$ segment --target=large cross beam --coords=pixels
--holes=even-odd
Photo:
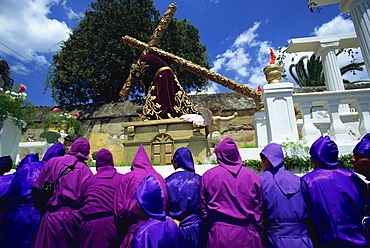
[[[255,100],[256,106],[259,110],[261,107],[260,100],[261,92],[253,89],[245,85],[239,83],[222,75],[212,71],[204,67],[200,66],[166,51],[160,49],[156,47],[152,47],[147,44],[129,36],[124,36],[126,37],[122,37],[124,43],[130,46],[140,50],[155,54],[161,57],[168,59],[172,63],[182,68],[201,76],[226,87],[237,92],[252,98]]]
[[[177,9],[177,7],[176,3],[171,3],[163,16],[160,21],[158,25],[154,31],[149,42],[148,43],[148,48],[154,46],[158,46],[159,42],[168,26],[171,20]],[[136,80],[132,78],[131,73],[130,74],[123,86],[119,94],[121,98],[127,98],[134,85],[136,81]],[[147,52],[148,54],[148,49],[144,49],[141,55],[145,55]]]

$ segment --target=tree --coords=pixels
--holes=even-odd
[[[313,86],[325,86],[325,81],[323,68],[322,64],[321,57],[317,57],[313,53],[309,59],[308,56],[301,57],[299,61],[295,64],[291,64],[289,67],[289,72],[295,81],[300,87]],[[364,62],[351,62],[351,63],[340,68],[341,74],[342,75],[349,72],[355,73],[355,71],[363,71]],[[342,81],[346,84],[357,83],[355,82],[351,82],[345,79]],[[343,51],[340,51],[336,54],[338,55]],[[307,60],[305,65],[305,60]]]
[[[74,29],[68,40],[63,43],[59,52],[53,56],[53,61],[50,68],[46,86],[52,89],[52,96],[59,105],[69,105],[91,103],[101,103],[119,100],[119,92],[129,74],[131,64],[139,58],[141,52],[124,44],[121,39],[125,34],[145,42],[149,41],[150,37],[160,18],[160,13],[154,6],[152,0],[98,0],[89,5],[90,9],[85,11],[85,15]],[[161,40],[159,47],[205,67],[210,68],[205,46],[200,43],[200,37],[197,29],[186,20],[181,21],[173,18],[164,36]],[[200,91],[207,87],[209,83],[206,79],[179,68],[172,68],[188,94],[191,90]],[[140,87],[137,83],[130,94],[130,98],[135,99],[142,97],[142,92]]]

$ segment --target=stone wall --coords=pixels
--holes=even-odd
[[[124,129],[122,125],[128,122],[133,122],[140,121],[139,116],[136,111],[144,103],[140,101],[124,101],[104,104],[90,104],[65,107],[58,106],[61,110],[72,114],[78,112],[80,115],[78,119],[82,122],[85,130],[85,137],[90,140],[91,148],[91,153],[103,148],[109,149],[113,153],[116,164],[126,164],[131,161],[124,161],[122,141],[124,136]],[[237,111],[239,115],[231,121],[223,121],[222,126],[223,136],[234,138],[237,143],[242,147],[246,144],[254,144],[254,131],[251,123],[252,117],[256,110],[254,100],[241,94],[232,92],[232,93],[193,95],[189,96],[195,106],[208,108],[214,103],[219,103],[224,106],[223,115],[228,116]],[[21,142],[34,141],[45,141],[39,137],[44,130],[42,126],[42,117],[47,114],[51,114],[54,106],[48,106],[46,107],[38,107],[38,113],[34,126],[29,126],[26,132],[22,134]]]

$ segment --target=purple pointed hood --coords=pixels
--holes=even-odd
[[[9,156],[4,156],[0,157],[0,170],[4,170],[5,172],[9,172],[11,170],[13,162],[11,156],[7,155]]]
[[[370,133],[367,133],[355,147],[353,150],[354,151],[355,151],[370,157]]]
[[[96,166],[97,168],[102,167],[106,167],[111,166],[109,167],[114,167],[113,155],[112,154],[109,150],[105,149],[102,149],[98,151],[96,157]]]
[[[149,158],[143,146],[144,145],[140,145],[136,154],[134,158],[132,163],[131,170],[135,170],[135,168],[139,168],[143,169],[149,173],[150,171],[154,171],[154,168],[153,168]]]
[[[239,152],[237,146],[232,138],[224,138],[214,150],[215,153],[218,161],[219,165],[223,167],[234,174],[238,174],[238,173],[242,166],[242,160]]]
[[[187,170],[195,172],[194,165],[194,163],[192,155],[189,149],[185,147],[179,147],[174,154],[173,159],[177,161],[181,167]]]
[[[67,154],[73,155],[84,160],[88,160],[89,158],[90,146],[89,141],[85,138],[79,138],[74,142],[72,144],[71,149],[67,151]]]
[[[329,136],[324,136],[326,137],[319,137],[312,145],[309,152],[311,156],[321,163],[326,167],[331,167],[338,166],[339,164],[338,156],[339,152],[338,148],[336,144],[333,140],[331,140]]]
[[[60,156],[64,156],[65,154],[65,149],[63,144],[59,142],[58,142],[54,144],[45,152],[45,153],[42,159],[43,161],[47,161],[51,159],[52,158]]]
[[[33,162],[38,162],[39,160],[39,154],[37,153],[30,153],[32,154],[27,154],[21,161],[17,167],[16,170],[20,169],[21,168],[25,165]]]
[[[164,211],[164,194],[161,185],[154,175],[146,175],[141,182],[137,188],[135,196],[137,203],[141,210],[145,213],[150,217],[156,219],[163,219],[166,215]]]
[[[261,152],[271,163],[274,166],[268,170],[273,174],[273,178],[280,189],[285,195],[294,194],[300,191],[300,182],[299,178],[286,170],[284,164],[284,154],[281,146],[275,143],[271,143],[266,146]]]

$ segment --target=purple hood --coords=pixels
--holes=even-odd
[[[217,160],[220,166],[223,167],[229,171],[234,174],[238,174],[238,173],[242,166],[242,160],[237,146],[232,138],[224,138],[214,150],[215,154],[216,154]]]
[[[266,146],[261,152],[271,163],[273,167],[267,170],[272,173],[274,180],[280,189],[285,195],[294,194],[300,191],[300,181],[298,177],[287,171],[284,165],[284,154],[281,146],[275,143],[271,143]]]
[[[319,137],[312,145],[309,152],[311,156],[324,165],[324,167],[331,167],[338,166],[339,164],[338,156],[339,152],[338,148],[336,144],[333,140],[331,140],[329,136],[324,136],[326,137]]]
[[[194,165],[194,163],[192,155],[189,149],[185,147],[181,147],[177,149],[173,157],[179,164],[180,166],[181,167],[187,170],[195,172]]]
[[[370,133],[367,133],[355,147],[353,150],[354,151],[355,151],[370,157]]]
[[[163,190],[159,182],[154,175],[146,175],[141,182],[137,188],[135,196],[137,203],[141,210],[145,213],[150,217],[154,219],[163,219],[166,215],[164,211],[164,195]]]
[[[80,159],[84,160],[88,160],[89,158],[90,146],[89,141],[85,138],[79,138],[74,142],[73,142],[70,150],[66,152],[68,153],[67,154],[73,155]]]

